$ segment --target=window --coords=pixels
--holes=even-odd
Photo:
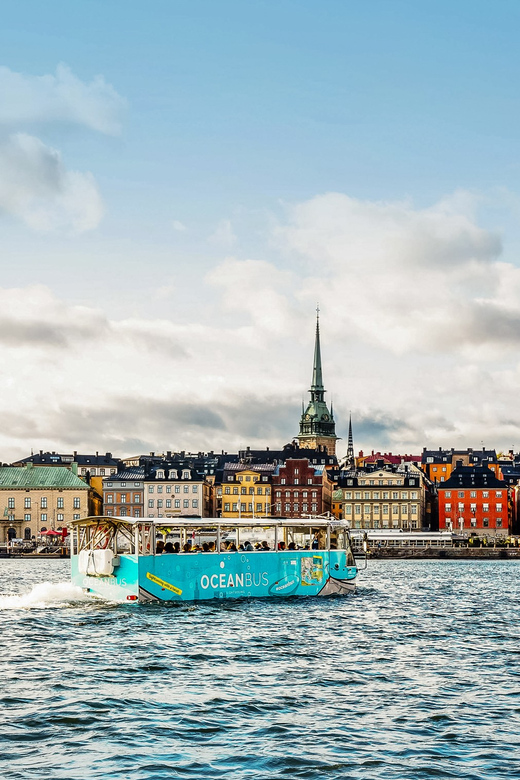
[[[106,503],[113,503],[113,494],[107,494],[106,497]]]
[[[368,492],[364,492],[364,500],[369,500],[370,498],[370,493]]]
[[[79,514],[74,514],[73,517],[74,520],[79,520],[80,518],[80,514],[78,513]]]
[[[75,497],[73,500],[73,508],[75,509],[79,509],[80,507],[80,499],[79,497]]]
[[[141,517],[140,516],[140,510],[141,509],[138,508],[134,509],[133,516],[137,518]]]
[[[294,478],[294,484],[298,485],[299,483],[299,478]]]
[[[497,490],[495,493],[496,497],[499,498],[497,497],[502,497],[502,492],[501,490]]]
[[[26,497],[24,501],[24,508],[31,508],[31,499],[30,497]]]
[[[417,514],[417,505],[413,504],[412,504],[410,508],[411,514]]]
[[[488,517],[484,517],[483,520],[483,527],[489,527],[489,519]]]
[[[458,498],[464,498],[464,491],[459,491],[458,494]]]
[[[249,489],[249,493],[250,495],[254,495],[254,487],[250,487]]]
[[[247,494],[247,490],[245,486],[244,488],[242,485],[241,490],[241,495],[245,495]]]
[[[502,510],[502,503],[497,503],[496,506],[496,510],[497,512],[501,512]]]
[[[134,494],[134,503],[140,503],[140,494]]]
[[[294,512],[298,512],[299,505],[297,504],[299,503],[294,503],[293,506],[293,510]]]
[[[489,496],[489,491],[483,491],[482,496],[483,494],[483,498],[488,498]]]
[[[40,522],[45,523],[47,522],[47,515],[46,513],[42,513],[40,518]],[[44,530],[43,528],[42,530]]]
[[[374,492],[373,497],[374,500],[379,500],[380,496],[379,492],[377,491],[378,492]]]
[[[192,485],[192,491],[193,493],[197,493],[198,491],[198,485]]]
[[[307,484],[310,485],[312,485],[313,481],[312,478],[308,478],[307,480]]]
[[[389,514],[389,506],[388,504],[384,504],[383,507],[383,514]]]
[[[164,474],[165,474],[164,470],[160,469],[159,469],[157,470],[156,471],[156,478],[159,479],[164,479]]]
[[[154,487],[153,485],[149,485],[148,487],[148,491],[149,493],[153,493],[154,491]]]
[[[238,487],[233,487],[233,493],[234,495],[238,495],[239,491]]]
[[[380,510],[380,506],[378,505],[374,505],[373,510],[374,514],[379,514]]]
[[[302,491],[302,494],[303,498],[307,498],[308,496],[308,491]]]
[[[281,484],[286,484],[286,480],[285,478],[281,478],[280,481]]]
[[[31,515],[29,513],[25,513],[27,514],[24,514],[24,521],[28,523],[30,523],[31,519]]]
[[[127,515],[127,511],[126,507],[122,507],[120,510],[120,517],[126,517]]]
[[[352,513],[352,506],[350,505],[345,505],[345,514],[347,515],[351,515]],[[306,506],[305,504],[304,506]]]
[[[389,492],[384,491],[382,495],[383,500],[388,500],[389,498]]]
[[[184,499],[183,502],[183,508],[189,508],[189,499]]]
[[[352,499],[352,493],[350,492],[345,492],[345,499],[350,500]]]
[[[302,508],[303,512],[307,512],[308,510],[308,505],[307,503],[303,503]]]
[[[355,507],[354,511],[356,515],[360,515],[361,513],[361,506],[356,504]]]
[[[166,508],[171,508],[171,499],[166,499]]]
[[[64,522],[64,514],[62,513],[58,513],[57,516],[57,521],[60,522]]]
[[[312,506],[312,511],[315,512],[317,511],[317,507],[318,508],[316,503],[313,503]]]
[[[476,491],[470,491],[470,498],[476,498]]]
[[[445,506],[445,511],[450,513],[452,508],[451,503],[446,503]]]
[[[175,485],[174,490],[174,491],[176,494],[180,493],[180,487],[179,485]]]
[[[451,498],[451,492],[452,491],[448,490],[446,491],[445,492],[445,497],[447,498]]]
[[[198,508],[198,499],[192,499],[192,508]]]
[[[393,505],[392,507],[392,511],[393,515],[398,515],[399,513],[399,506],[397,505]]]
[[[411,494],[411,498],[412,500],[416,500],[418,496],[417,491],[412,491]]]
[[[392,494],[392,498],[393,500],[397,500],[399,497],[399,493],[397,492],[393,492]]]
[[[127,503],[127,494],[121,494],[120,497],[120,503]]]
[[[475,517],[471,517],[470,521],[471,527],[476,527],[476,519]]]
[[[15,508],[15,499],[10,497],[9,499],[8,497],[8,508],[13,509]],[[42,500],[43,502],[43,499]],[[43,507],[43,504],[42,505]]]
[[[126,487],[126,482],[121,482],[121,487]]]
[[[180,499],[175,499],[174,504],[174,508],[179,509],[180,507]]]
[[[355,492],[355,498],[356,500],[360,500],[361,498],[361,493],[359,492]]]
[[[261,486],[257,488],[257,493],[258,495],[262,495],[263,491],[263,489]]]
[[[406,491],[402,491],[401,494],[401,498],[405,500],[409,499],[408,498],[408,492]]]
[[[154,499],[149,499],[148,503],[148,507],[150,508],[154,508]]]
[[[188,470],[184,470],[186,471],[183,471],[182,476],[183,479],[190,479],[190,473]]]
[[[299,469],[297,468],[294,469],[294,474],[297,475],[299,474]]]
[[[408,513],[408,506],[405,504],[401,507],[402,515],[407,515]]]
[[[483,503],[483,504],[482,508],[484,512],[488,512],[489,510],[489,503]]]
[[[261,503],[257,503],[256,506],[256,512],[261,512],[262,510],[262,505]]]
[[[167,485],[166,488],[166,493],[169,493],[173,492],[171,490],[171,485]]]
[[[63,497],[58,497],[57,502],[57,508],[63,508],[64,506],[64,501]]]
[[[367,504],[365,505],[364,506],[364,513],[366,514],[370,514],[370,506],[371,505]]]
[[[290,503],[286,503],[285,506],[285,510],[286,512],[290,512]]]
[[[162,499],[158,499],[157,503],[157,507],[158,509],[162,509],[163,505],[163,501]]]
[[[173,480],[177,479],[177,471],[172,469],[170,469],[169,472],[169,479]]]

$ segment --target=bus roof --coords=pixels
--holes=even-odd
[[[349,524],[343,520],[322,517],[234,519],[224,518],[188,518],[184,517],[166,518],[157,518],[141,517],[143,518],[104,516],[92,516],[72,521],[70,525],[75,527],[79,526],[94,525],[109,523],[116,525],[136,526],[142,524],[150,524],[158,528],[170,527],[181,528],[214,528],[218,526],[222,528],[251,528],[286,527],[323,528],[329,527],[334,528],[349,528]]]

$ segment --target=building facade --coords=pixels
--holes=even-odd
[[[421,467],[426,475],[432,482],[443,483],[447,481],[450,477],[452,472],[456,467],[457,462],[461,461],[464,466],[486,466],[494,473],[497,478],[501,478],[501,473],[496,451],[483,449],[474,451],[471,447],[465,450],[444,450],[440,448],[437,450],[428,450],[424,447],[421,459]]]
[[[211,485],[205,474],[194,467],[192,463],[175,460],[151,464],[145,468],[145,479],[144,483],[146,516],[156,518],[193,517],[208,517],[211,513]]]
[[[348,520],[351,528],[368,529],[391,529],[407,531],[421,530],[424,523],[425,489],[423,477],[419,469],[413,466],[392,467],[381,464],[379,468],[343,473],[332,498],[333,514],[340,519]]]
[[[240,463],[226,463],[223,470],[222,482],[218,487],[220,495],[220,502],[217,506],[217,512],[221,517],[239,519],[250,518],[254,520],[272,515],[272,494],[271,479],[275,466],[271,464],[253,464],[248,467]]]
[[[459,532],[466,535],[491,536],[505,537],[509,534],[510,517],[509,494],[507,483],[497,478],[491,469],[486,466],[465,466],[460,459],[449,479],[438,487],[439,505],[439,529]]]
[[[122,517],[141,517],[145,516],[144,507],[144,467],[127,468],[104,479],[102,488],[103,496],[103,514],[107,516]]]
[[[73,469],[61,467],[34,467],[29,463],[24,467],[0,467],[0,506],[2,510],[0,524],[0,541],[5,542],[13,538],[33,539],[50,530],[61,531],[72,521],[88,516],[89,512],[89,486],[75,474]]]
[[[291,518],[307,515],[320,515],[331,510],[332,488],[333,483],[329,480],[328,473],[325,467],[321,465],[312,466],[307,459],[288,459],[285,463],[277,466],[272,474],[272,488],[274,501],[273,512],[275,516]]]

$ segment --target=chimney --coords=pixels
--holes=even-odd
[[[105,456],[108,459],[112,459],[112,454],[111,452],[107,452]]]
[[[460,459],[456,461],[456,469],[462,468],[463,463],[464,462]]]

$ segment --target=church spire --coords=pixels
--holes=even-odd
[[[355,467],[355,459],[353,443],[352,422],[351,412],[349,418],[348,439],[348,443],[346,459],[346,463],[348,467],[353,468]]]
[[[319,322],[319,306],[317,306],[315,345],[311,393],[314,391],[320,391],[323,393],[324,390],[322,372],[320,339]]]
[[[312,382],[310,389],[310,400],[302,414],[300,421],[300,431],[298,438],[301,447],[316,448],[324,448],[330,454],[334,454],[337,437],[335,433],[335,425],[332,408],[329,412],[325,399],[325,389],[323,383],[319,321],[319,305],[316,311],[316,327]]]

